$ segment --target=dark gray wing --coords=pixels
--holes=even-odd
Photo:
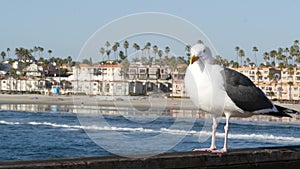
[[[253,112],[253,111],[270,108],[273,108],[273,104],[271,102],[261,90],[257,87],[255,85],[249,78],[242,74],[234,70],[226,68],[224,68],[225,76],[225,88],[228,95],[235,104],[240,108],[245,111]]]

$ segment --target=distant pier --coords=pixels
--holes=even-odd
[[[300,167],[300,146],[290,146],[288,147],[256,148],[231,150],[225,154],[215,154],[203,152],[187,152],[165,153],[155,156],[144,158],[130,158],[115,156],[84,157],[69,158],[36,160],[16,161],[8,161],[0,162],[0,169],[45,169],[43,168],[52,169],[110,169],[114,168],[127,169],[154,169],[158,168],[175,169],[187,168],[189,169],[200,168],[215,169],[213,168],[232,169],[236,169],[240,168],[247,169],[257,168],[266,169],[274,169],[278,168],[293,169]]]

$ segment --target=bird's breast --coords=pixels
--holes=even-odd
[[[190,65],[187,70],[185,77],[185,85],[187,92],[187,93],[195,105],[199,108],[205,111],[209,111],[211,109],[212,105],[212,100],[213,86],[211,83],[211,78],[209,74],[208,74],[204,71],[198,66],[192,65]]]

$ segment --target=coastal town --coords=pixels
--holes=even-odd
[[[42,57],[43,48],[39,47],[34,47],[33,49],[15,48],[16,59],[8,58],[11,53],[8,47],[6,51],[2,51],[1,54],[3,60],[0,66],[0,89],[2,94],[25,94],[60,95],[88,95],[93,96],[97,95],[108,96],[125,96],[129,95],[138,96],[144,96],[159,91],[169,97],[188,97],[184,85],[184,79],[185,73],[188,63],[190,45],[185,46],[186,56],[177,57],[173,56],[169,56],[170,49],[167,45],[164,50],[160,50],[155,44],[153,47],[149,41],[141,51],[139,45],[134,42],[133,47],[136,53],[132,59],[127,58],[128,41],[123,42],[124,53],[120,48],[120,43],[116,42],[110,49],[110,44],[107,40],[105,48],[100,48],[99,53],[104,59],[95,63],[87,59],[80,62],[73,61],[71,55],[64,59],[57,57],[51,57],[52,50],[48,50],[49,60]],[[253,47],[254,56],[253,58],[254,62],[248,57],[243,61],[245,54],[243,49],[235,48],[237,60],[229,62],[217,55],[214,63],[224,65],[224,66],[242,73],[248,77],[259,87],[263,90],[270,99],[282,101],[296,102],[300,100],[300,68],[298,64],[299,58],[299,43],[297,39],[290,48],[274,50],[269,52],[265,52],[263,56],[264,62],[258,66],[256,57],[257,47]],[[115,59],[110,58],[111,51],[113,51]]]

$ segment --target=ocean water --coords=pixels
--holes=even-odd
[[[111,155],[115,154],[122,155],[143,153],[141,154],[153,153],[190,151],[195,148],[210,147],[211,119],[203,119],[177,118],[167,116],[150,116],[128,115],[123,113],[107,115],[94,113],[90,114],[84,113],[50,112],[10,111],[2,110],[0,113],[0,161],[7,160],[22,160],[52,158]],[[229,149],[279,146],[300,145],[300,123],[253,122],[232,120],[230,124],[229,143]],[[217,132],[217,146],[222,149],[224,137],[224,120],[220,120]]]

